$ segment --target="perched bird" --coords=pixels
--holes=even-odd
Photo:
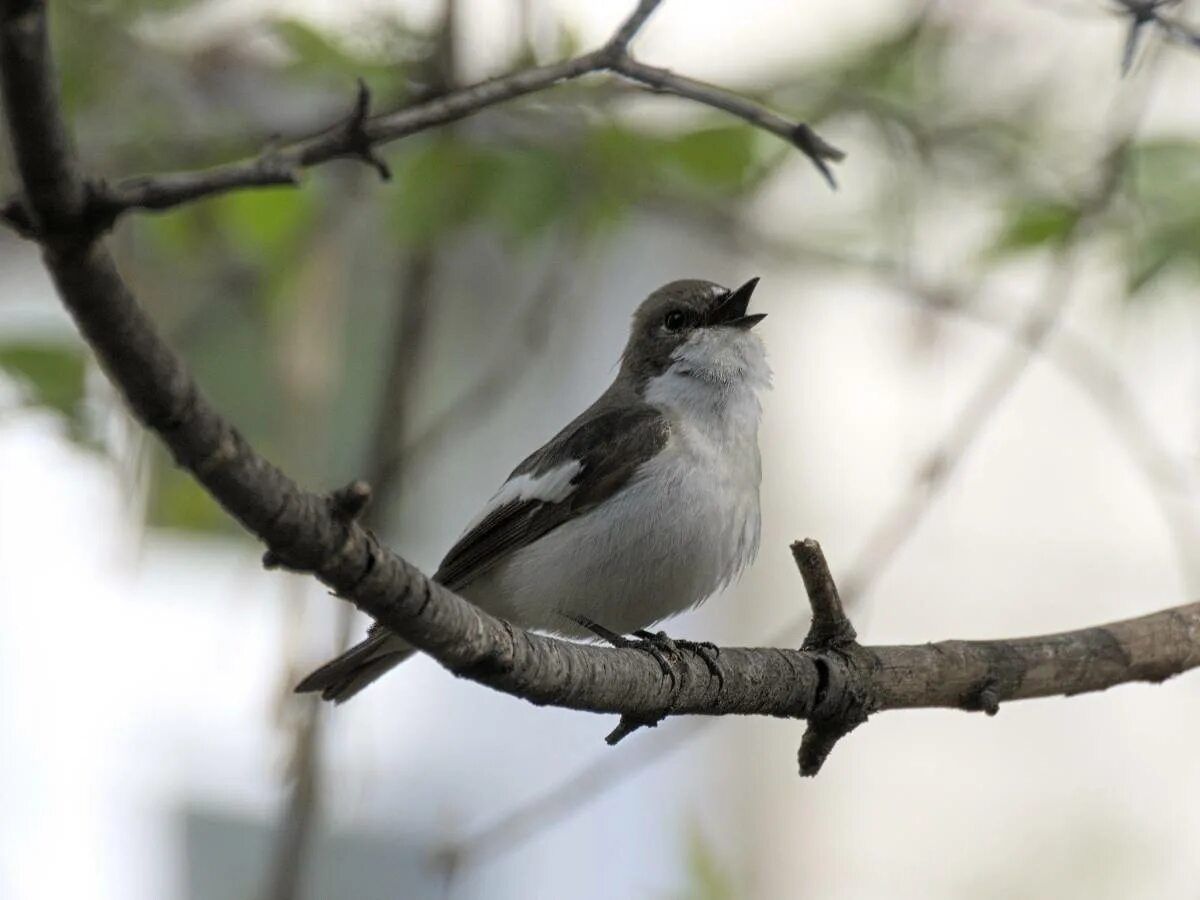
[[[701,280],[677,280],[653,292],[637,309],[617,377],[599,399],[517,467],[444,558],[433,579],[487,611],[522,627],[576,637],[608,632],[627,634],[699,604],[734,578],[756,555],[760,537],[759,391],[770,385],[764,343],[750,330],[766,316],[746,313],[757,278],[734,290]],[[404,640],[376,624],[365,640],[307,676],[295,689],[341,703],[415,652]]]

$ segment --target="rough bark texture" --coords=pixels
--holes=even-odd
[[[20,207],[29,231],[40,241],[53,282],[85,338],[135,414],[228,512],[268,546],[265,562],[309,573],[459,675],[538,704],[618,714],[631,722],[652,722],[667,714],[754,714],[811,719],[801,756],[801,771],[815,772],[836,739],[874,712],[895,708],[944,707],[992,711],[1007,700],[1100,690],[1125,681],[1158,681],[1200,664],[1200,603],[1109,625],[1036,638],[875,647],[857,645],[815,542],[802,543],[796,557],[813,597],[816,626],[804,650],[729,648],[720,650],[718,678],[699,654],[684,653],[675,658],[676,678],[665,677],[653,656],[639,650],[585,646],[528,633],[490,616],[435,583],[385,547],[356,522],[368,492],[360,482],[325,497],[303,489],[253,449],[207,400],[176,353],[166,345],[119,275],[95,228],[87,192],[71,152],[57,97],[45,25],[45,4],[34,0],[0,0],[0,70],[8,129],[22,184]],[[545,67],[442,98],[437,115],[361,124],[371,138],[411,133],[562,79],[554,67]],[[345,151],[347,138],[326,137],[298,152],[306,165]],[[617,36],[627,42],[657,4],[644,1]],[[623,43],[597,51],[610,61],[624,55]]]

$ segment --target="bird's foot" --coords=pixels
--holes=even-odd
[[[724,678],[718,663],[719,649],[714,644],[670,638],[664,631],[652,632],[643,629],[632,632],[632,636],[621,635],[585,617],[573,615],[572,620],[602,640],[617,648],[640,650],[649,654],[656,660],[664,676],[671,678],[672,695],[666,707],[659,714],[648,719],[641,719],[623,715],[617,727],[605,738],[608,745],[614,745],[638,729],[644,727],[653,727],[674,711],[679,696],[686,687],[691,670],[684,656],[684,652],[691,652],[703,660],[711,676],[718,678],[718,691],[723,687]],[[678,664],[678,675],[674,663]]]
[[[614,647],[641,650],[649,654],[657,661],[664,676],[669,677],[674,685],[687,677],[688,668],[684,664],[681,670],[684,674],[678,678],[672,660],[682,662],[684,652],[691,652],[703,661],[710,675],[717,678],[723,686],[723,674],[718,664],[719,648],[709,642],[697,642],[681,639],[673,639],[663,631],[653,632],[643,629],[635,630],[630,637],[618,634],[585,617],[574,617],[575,622]]]
[[[660,642],[643,639],[640,635],[630,638],[617,633],[583,616],[572,616],[573,620],[598,638],[619,649],[637,649],[650,654],[657,662],[664,676],[669,677],[674,685],[676,681],[675,672]]]
[[[699,642],[683,639],[672,639],[664,631],[652,632],[643,629],[632,632],[637,638],[657,646],[668,653],[680,655],[685,651],[692,653],[703,661],[710,675],[718,679],[719,684],[723,686],[723,673],[719,665],[720,648],[710,641]]]

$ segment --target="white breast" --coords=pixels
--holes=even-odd
[[[628,633],[700,603],[735,577],[756,555],[760,534],[759,489],[761,471],[757,437],[760,409],[753,384],[742,378],[718,385],[671,370],[650,383],[645,398],[668,414],[672,428],[668,445],[615,496],[592,511],[555,529],[465,590],[466,597],[522,626],[576,635],[583,633],[569,618],[581,615],[619,633]]]

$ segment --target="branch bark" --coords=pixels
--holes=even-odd
[[[325,497],[303,489],[257,452],[207,400],[176,353],[166,345],[117,272],[111,256],[90,227],[82,179],[68,145],[51,66],[43,1],[0,0],[0,80],[26,208],[37,227],[45,262],[63,302],[136,417],[165,443],[173,455],[240,524],[266,544],[268,561],[310,574],[459,675],[534,703],[649,720],[679,714],[753,714],[824,720],[840,710],[860,710],[863,715],[895,708],[938,707],[991,710],[1008,700],[1101,690],[1127,681],[1158,681],[1200,665],[1200,602],[1106,626],[1033,638],[917,645],[821,649],[728,648],[720,651],[721,679],[714,676],[702,659],[680,656],[681,677],[667,680],[654,659],[639,650],[586,646],[521,631],[467,603],[385,548],[355,520],[364,490],[357,484]]]

